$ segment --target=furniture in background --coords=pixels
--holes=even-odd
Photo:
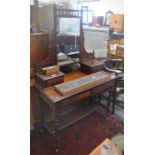
[[[109,10],[109,12],[108,10],[105,14],[105,21],[104,26],[109,26],[110,25],[110,21],[113,14],[113,12]]]
[[[83,26],[84,36],[84,46],[87,52],[91,53],[94,49],[95,57],[96,58],[102,58],[107,56],[107,47],[109,35],[109,31],[108,28],[104,27],[97,27]]]
[[[124,15],[122,14],[114,14],[111,16],[110,23],[110,27],[113,31],[114,32],[124,32]]]
[[[118,64],[119,63],[124,60],[118,59],[112,59],[108,58],[104,60],[103,61],[104,65],[104,69],[106,72],[114,74],[117,78],[116,79],[116,91],[115,96],[116,100],[115,101],[115,105],[117,105],[123,108],[124,108],[124,69],[120,70],[120,68]],[[109,98],[110,95],[108,94],[107,96],[107,93],[112,93],[109,91],[102,94],[103,99],[104,99],[108,100],[107,111],[109,111],[110,103],[113,102],[113,98]],[[112,109],[112,113],[116,112],[115,111],[115,109]],[[112,95],[111,97],[113,97]],[[121,96],[123,97],[120,97]]]
[[[120,59],[123,61],[119,62],[118,63],[121,69],[122,68],[124,67],[124,39],[120,39],[122,40],[109,40],[108,47],[107,57],[113,59]]]

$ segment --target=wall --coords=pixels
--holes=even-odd
[[[103,11],[101,12],[104,12],[104,15],[106,11],[107,12],[109,10],[113,11],[114,13],[123,14],[124,14],[124,0],[101,0],[102,2],[101,1],[102,5],[102,9]]]
[[[53,28],[53,6],[52,4],[49,4],[42,6],[39,11],[40,13],[40,26],[41,30],[45,29],[49,31],[49,43],[51,40],[51,36]],[[114,12],[114,13],[118,13],[123,14],[124,12],[124,0],[101,0],[100,4],[95,6],[96,5],[93,5],[99,9],[97,9],[98,11],[98,15],[103,16],[104,16],[107,11],[110,10]],[[77,9],[77,0],[70,0],[70,4],[72,5],[73,9]],[[33,17],[31,13],[31,18],[31,22]],[[44,1],[48,1],[46,0],[41,0]],[[58,1],[62,1],[64,0],[60,0]],[[32,12],[32,7],[31,10]]]
[[[93,8],[96,8],[97,11],[97,15],[100,16],[106,15],[104,14],[109,10],[113,11],[114,13],[123,14],[124,14],[124,0],[101,0],[99,1],[98,1],[93,4]],[[77,1],[79,0],[70,0],[71,3],[75,10],[76,8],[77,10]]]

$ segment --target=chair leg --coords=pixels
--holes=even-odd
[[[112,92],[111,91],[107,92],[109,93],[108,97],[108,101],[106,111],[106,116],[108,116],[109,109],[111,101],[111,96]]]

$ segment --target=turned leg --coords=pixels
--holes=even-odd
[[[115,82],[113,93],[113,98],[112,96],[113,99],[113,101],[112,104],[113,102],[112,107],[112,114],[116,113],[115,112],[115,108],[116,96],[116,79]]]
[[[40,124],[40,132],[44,132],[44,121],[45,123],[44,116],[44,110],[43,101],[39,93],[39,99],[40,111],[40,115],[41,119]]]
[[[55,147],[57,153],[59,151],[60,143],[60,131],[59,127],[60,125],[58,120],[57,118],[54,122],[54,127],[55,133],[54,131],[55,136],[54,134],[55,138]]]
[[[108,93],[108,101],[106,111],[106,116],[108,116],[109,109],[111,101],[111,97],[112,93],[110,90]]]

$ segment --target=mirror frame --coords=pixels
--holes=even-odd
[[[56,64],[58,64],[57,53],[58,53],[57,44],[57,19],[62,18],[79,18],[80,24],[79,30],[80,32],[80,37],[81,35],[81,12],[80,10],[76,10],[60,9],[56,8],[56,6],[54,6],[54,26],[55,42],[55,46],[54,44],[55,48],[55,56]],[[79,55],[79,63],[80,61],[80,53]],[[80,44],[79,46],[81,46],[81,39],[80,42],[79,40]],[[79,50],[80,52],[80,49]]]
[[[54,5],[54,30],[52,38],[53,38],[52,45],[53,56],[54,64],[58,65],[57,54],[57,41],[56,37],[57,38],[56,34],[57,26],[57,18],[79,18],[80,20],[80,43],[79,47],[80,45],[79,63],[80,63],[88,59],[91,59],[91,55],[88,53],[86,51],[84,47],[84,33],[82,29],[82,17],[83,13],[82,10],[76,10],[62,9],[56,8],[56,5]]]

